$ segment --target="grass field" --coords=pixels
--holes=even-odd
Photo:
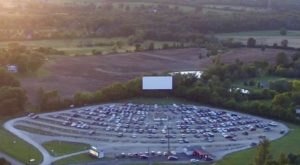
[[[80,55],[84,54],[87,55],[91,55],[93,50],[100,51],[102,51],[104,54],[112,52],[114,48],[114,46],[80,46],[81,45],[89,44],[106,43],[110,43],[119,41],[123,43],[124,43],[122,47],[115,50],[118,52],[124,52],[127,50],[133,50],[133,47],[126,44],[128,39],[124,38],[85,38],[79,39],[81,38],[77,39],[61,39],[45,40],[23,41],[12,41],[0,42],[0,48],[5,48],[10,43],[15,42],[32,48],[43,47],[50,47],[63,51],[68,55]]]
[[[78,143],[62,141],[50,141],[42,144],[52,156],[56,157],[65,155],[82,151],[89,149],[90,145],[82,143]]]
[[[74,163],[78,164],[82,163],[86,163],[94,161],[98,160],[97,159],[92,157],[87,154],[80,154],[78,155],[66,158],[56,161],[53,163],[51,164],[56,165],[61,165],[74,164]]]
[[[16,159],[21,162],[26,163],[28,163],[30,159],[36,159],[35,164],[39,164],[42,160],[42,156],[39,151],[29,144],[18,138],[9,132],[7,131],[1,126],[0,131],[0,152],[6,153],[8,155]]]
[[[258,44],[262,44],[273,45],[274,43],[280,44],[282,40],[287,39],[289,43],[288,46],[299,48],[300,46],[300,31],[287,31],[287,35],[285,36],[281,36],[279,30],[272,30],[270,31],[255,31],[243,32],[231,33],[227,33],[217,34],[216,36],[221,39],[227,39],[232,38],[236,41],[239,41],[245,43],[247,42],[248,38],[252,37],[256,39],[256,43]]]
[[[81,38],[83,39],[77,38],[79,39],[60,39],[44,40],[22,41],[10,41],[0,42],[0,48],[6,48],[9,43],[19,43],[19,44],[27,46],[31,48],[45,47],[49,47],[62,51],[64,51],[66,55],[74,56],[79,55],[92,55],[92,51],[100,51],[104,54],[106,54],[114,52],[123,53],[128,51],[132,53],[135,49],[135,47],[127,44],[128,40],[127,38]],[[172,47],[173,42],[163,41],[165,42],[159,41],[146,41],[141,45],[144,49],[148,48],[150,43],[153,42],[154,44],[155,49],[160,49],[162,48],[164,44],[168,44]],[[108,45],[99,46],[95,45],[100,43],[101,44],[108,44],[112,43],[114,44],[108,46]],[[121,47],[117,47],[115,43],[117,42],[121,42],[122,43]],[[80,46],[86,44],[91,44],[95,46]]]
[[[299,125],[289,124],[285,124],[291,129],[290,131],[286,136],[280,139],[271,142],[271,145],[270,150],[272,154],[274,159],[276,159],[279,157],[280,153],[286,153],[284,154],[293,153],[300,153],[300,145],[299,141],[300,135],[300,127]],[[256,148],[251,148],[253,149],[250,149],[231,154],[227,156],[224,157],[224,159],[218,162],[217,165],[241,165],[250,164],[253,160],[255,156]]]

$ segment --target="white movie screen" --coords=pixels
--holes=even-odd
[[[173,87],[173,81],[172,76],[146,76],[144,77],[143,78],[143,90],[171,90]]]

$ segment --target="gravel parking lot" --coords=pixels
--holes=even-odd
[[[182,153],[184,148],[197,146],[211,155],[214,159],[218,159],[228,153],[256,145],[260,139],[265,138],[272,140],[279,138],[288,132],[287,127],[281,123],[257,117],[215,108],[181,104],[159,105],[121,103],[116,104],[107,104],[76,108],[59,112],[48,113],[44,114],[30,114],[26,117],[20,118],[13,124],[16,128],[24,130],[29,134],[31,138],[41,143],[51,140],[61,140],[85,142],[104,150],[106,155],[113,156],[126,155],[145,152],[150,148],[151,151],[165,153],[168,149],[168,139],[170,143],[170,149],[178,153]]]

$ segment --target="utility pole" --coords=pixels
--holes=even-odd
[[[149,155],[148,160],[148,165],[151,165],[150,156],[151,156],[150,151],[150,147],[148,145],[148,157]]]

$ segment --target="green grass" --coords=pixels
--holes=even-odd
[[[9,132],[7,131],[2,127],[0,129],[0,152],[2,152],[16,159],[21,162],[26,163],[28,163],[31,158],[32,160],[32,158],[36,160],[35,163],[39,165],[42,160],[42,156],[40,152],[35,148],[29,144],[19,138],[18,138]]]
[[[298,125],[290,124],[286,124],[291,130],[287,135],[280,139],[271,142],[271,145],[270,150],[273,156],[273,158],[277,159],[281,152],[286,154],[291,153],[296,153],[300,154],[300,145],[299,141],[300,137],[300,126]],[[218,162],[217,161],[217,165],[245,165],[249,164],[253,161],[255,156],[256,148],[253,148],[246,150],[235,153],[233,153],[229,155],[224,157],[225,158]]]
[[[100,51],[104,54],[106,54],[114,52],[123,53],[128,51],[132,53],[135,49],[135,47],[128,44],[127,38],[81,38],[83,39],[77,38],[79,39],[57,39],[45,40],[23,41],[10,41],[0,42],[0,48],[6,48],[9,43],[15,42],[26,46],[31,48],[46,47],[51,47],[58,50],[63,51],[64,51],[66,55],[72,56],[83,55],[92,55],[92,51],[94,50],[96,51]],[[146,49],[148,48],[151,42],[153,42],[155,47],[155,49],[161,49],[165,43],[170,45],[168,46],[172,46],[174,42],[163,41],[145,41],[142,45],[143,48]],[[115,46],[94,46],[90,47],[82,46],[80,47],[79,45],[90,43],[94,44],[101,43],[105,43],[118,42],[116,41],[120,41],[124,44],[119,48]],[[42,71],[37,72],[35,76],[42,77],[48,74],[46,71],[40,70]],[[187,42],[186,46],[189,45]]]
[[[10,41],[0,42],[0,48],[6,48],[9,43],[16,42],[23,45],[33,48],[42,47],[50,47],[63,51],[68,55],[76,55],[80,54],[91,55],[93,50],[101,51],[104,53],[108,53],[112,51],[113,50],[113,46],[98,46],[88,47],[82,46],[84,47],[79,47],[79,45],[90,43],[94,44],[101,43],[109,43],[119,41],[126,43],[128,39],[124,38],[117,37],[115,38],[88,38],[68,39],[59,39],[43,40],[23,41]],[[116,51],[121,51],[133,49],[131,47],[125,44],[123,44],[125,45],[121,48]]]
[[[69,142],[63,141],[50,141],[42,144],[51,155],[56,157],[78,152],[83,151],[89,149],[90,145],[82,143]]]
[[[99,159],[94,158],[87,154],[81,154],[77,155],[66,158],[56,161],[53,163],[51,164],[56,165],[62,165],[75,164],[86,163],[98,160]]]

